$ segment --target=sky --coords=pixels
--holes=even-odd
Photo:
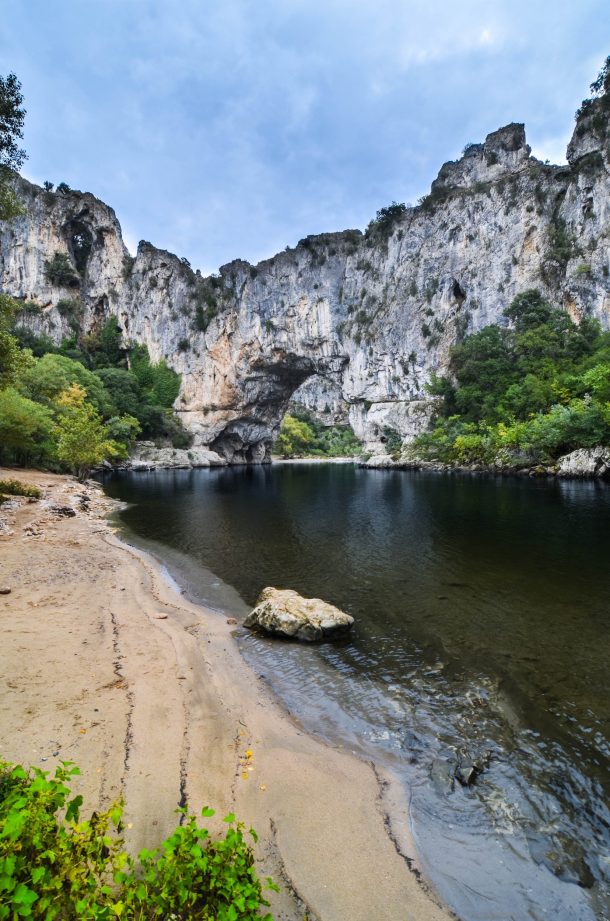
[[[21,82],[27,111],[24,147],[30,156],[22,171],[30,180],[61,182],[96,195],[115,209],[131,252],[141,238],[178,254],[206,273],[237,257],[256,263],[309,234],[355,227],[363,229],[378,209],[394,201],[415,203],[426,192],[444,161],[458,158],[465,145],[512,121],[524,122],[534,156],[563,163],[577,108],[610,51],[610,0],[215,0],[0,0],[0,74],[16,73]]]

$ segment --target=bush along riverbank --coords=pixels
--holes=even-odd
[[[529,290],[516,297],[503,313],[508,325],[491,325],[471,335],[452,349],[448,377],[434,377],[428,389],[438,400],[438,411],[430,429],[387,459],[373,457],[367,465],[442,469],[483,470],[534,475],[610,476],[610,406],[610,332],[602,332],[598,322],[585,316],[577,325],[565,311],[554,308],[537,290]]]

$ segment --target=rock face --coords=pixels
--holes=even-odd
[[[138,442],[135,447],[128,462],[124,465],[135,471],[141,471],[162,468],[195,468],[226,465],[226,460],[214,452],[202,447],[194,447],[187,449],[157,448],[153,442]]]
[[[210,449],[230,462],[256,463],[267,460],[283,416],[293,396],[330,422],[348,421],[371,454],[381,454],[390,429],[407,442],[425,428],[433,407],[424,387],[432,374],[446,371],[451,346],[466,334],[493,322],[505,322],[501,313],[516,294],[535,286],[577,321],[587,314],[598,318],[604,328],[610,328],[610,183],[607,115],[594,102],[579,120],[568,149],[569,166],[546,165],[531,156],[522,125],[512,124],[490,134],[482,144],[470,145],[461,159],[443,165],[430,193],[417,207],[409,207],[390,227],[374,226],[364,235],[357,229],[305,238],[295,247],[253,266],[238,260],[222,267],[219,276],[205,278],[176,256],[141,241],[135,260],[127,251],[113,210],[88,193],[51,193],[20,179],[17,183],[28,214],[0,226],[0,284],[3,290],[36,305],[23,314],[22,322],[57,341],[71,333],[76,322],[84,332],[93,332],[110,314],[116,316],[127,341],[145,342],[154,361],[162,357],[183,377],[175,409],[195,437],[195,446]],[[68,290],[49,284],[43,264],[56,253],[67,253],[79,276]]]
[[[591,449],[578,449],[558,459],[557,464],[557,475],[566,477],[587,478],[599,478],[610,477],[610,448],[601,446]]]
[[[268,634],[308,642],[314,642],[347,633],[355,622],[351,616],[332,605],[317,598],[311,599],[305,598],[292,590],[280,590],[268,586],[260,595],[256,606],[244,621],[244,626],[260,630]]]
[[[363,467],[374,469],[378,469],[393,468],[397,466],[397,462],[387,453],[375,454],[362,464]]]

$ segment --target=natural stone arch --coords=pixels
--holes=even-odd
[[[270,461],[272,447],[292,398],[305,381],[317,377],[338,376],[349,361],[348,356],[335,356],[323,358],[291,354],[275,355],[271,362],[262,358],[252,365],[249,374],[241,383],[242,404],[240,413],[226,423],[210,444],[210,448],[226,458],[229,463],[265,463]]]

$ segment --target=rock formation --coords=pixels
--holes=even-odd
[[[300,244],[254,266],[238,260],[221,267],[219,275],[206,278],[177,257],[141,241],[135,259],[127,252],[114,211],[90,194],[70,191],[48,192],[21,179],[16,182],[28,214],[0,226],[0,288],[43,309],[23,314],[23,322],[59,341],[74,330],[92,331],[111,314],[117,317],[126,341],[146,343],[154,360],[164,357],[183,378],[175,408],[195,437],[195,447],[210,449],[230,462],[264,462],[291,399],[296,398],[330,421],[348,421],[369,450],[379,455],[389,428],[408,441],[426,426],[432,406],[424,388],[432,373],[446,371],[451,345],[468,333],[502,319],[502,311],[517,293],[535,286],[577,320],[589,313],[610,327],[609,237],[610,233],[610,154],[607,115],[595,102],[580,117],[568,149],[568,166],[549,166],[531,156],[522,124],[512,124],[490,134],[482,144],[469,145],[461,159],[443,165],[429,195],[416,207],[409,207],[388,225],[373,222],[366,234],[353,230],[307,237]],[[66,253],[77,273],[67,289],[48,283],[44,263],[58,253]]]
[[[168,447],[159,449],[154,442],[138,441],[131,453],[130,458],[120,467],[127,469],[138,471],[154,470],[159,468],[176,469],[200,468],[226,465],[226,460],[216,453],[201,447],[185,449]]]
[[[317,642],[347,633],[353,625],[354,619],[349,615],[333,605],[316,598],[304,598],[293,590],[282,590],[267,586],[261,593],[254,608],[244,621],[244,626],[287,639],[294,639],[306,642]]]
[[[559,476],[574,478],[610,478],[610,447],[599,446],[594,448],[576,450],[559,458],[557,462],[557,472]]]

